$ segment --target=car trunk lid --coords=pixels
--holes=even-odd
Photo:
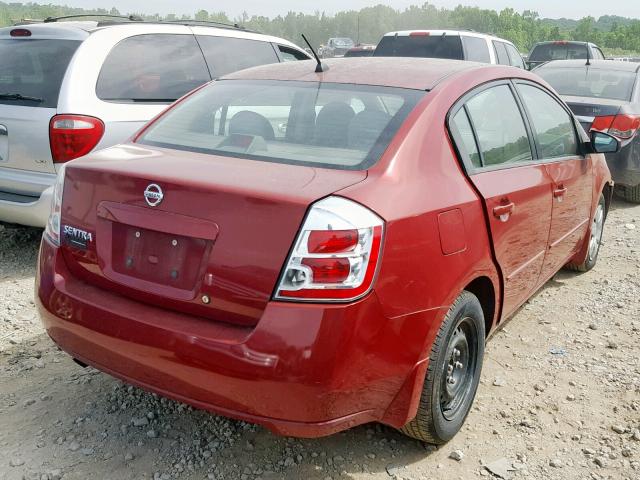
[[[62,228],[64,252],[72,272],[85,280],[140,300],[191,314],[242,325],[254,325],[258,320],[276,285],[280,273],[310,203],[364,179],[366,171],[341,171],[177,151],[129,144],[97,152],[68,165],[63,204]]]
[[[594,98],[567,96],[562,96],[569,107],[576,116],[587,133],[589,132],[596,117],[610,116],[614,116],[619,113],[623,104],[628,104],[628,102],[598,98]]]

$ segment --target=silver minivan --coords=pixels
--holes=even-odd
[[[283,39],[251,32],[236,26],[208,25],[200,22],[154,23],[131,21],[58,21],[49,18],[46,22],[0,28],[0,221],[43,227],[49,214],[52,190],[57,166],[69,160],[124,141],[176,99],[202,84],[228,73],[261,64],[310,59],[306,51]]]

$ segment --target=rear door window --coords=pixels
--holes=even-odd
[[[211,74],[214,78],[218,78],[227,74],[255,66],[279,62],[278,57],[271,43],[262,41],[229,37],[198,35],[197,39],[203,52]]]
[[[386,36],[382,38],[375,51],[373,56],[410,57],[441,58],[463,60],[464,58],[461,37],[458,35],[432,35],[419,32],[415,35],[393,36]]]
[[[0,104],[53,108],[57,107],[60,87],[70,61],[81,42],[76,40],[26,39],[2,39],[0,43],[0,94],[13,95],[19,95],[33,98],[26,100],[19,100],[14,98],[0,97]]]
[[[466,107],[476,133],[483,167],[514,164],[532,161],[531,145],[522,115],[511,90],[508,85],[499,85],[487,89],[479,93],[467,102]]]
[[[450,126],[460,154],[464,158],[468,159],[472,166],[478,168],[482,166],[481,161],[473,130],[471,125],[465,108],[461,108],[456,114],[450,122]]]
[[[539,88],[524,84],[518,84],[518,89],[528,112],[541,158],[547,159],[578,155],[578,142],[575,131],[573,119],[565,109],[551,96]]]
[[[510,60],[510,64],[513,66],[524,69],[525,68],[523,60],[521,55],[513,45],[509,44],[505,44],[506,49]]]
[[[201,52],[193,35],[167,34],[147,34],[130,37],[118,43],[110,52],[104,63],[98,79],[96,91],[99,98],[106,101],[123,102],[171,102],[211,79]]]
[[[504,42],[493,41],[493,44],[495,51],[497,59],[497,63],[503,65],[511,65],[511,61],[510,61]]]
[[[487,41],[483,38],[465,35],[461,36],[465,51],[466,58],[465,59],[469,61],[474,61],[484,63],[491,63]]]

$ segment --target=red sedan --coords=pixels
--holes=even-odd
[[[71,162],[59,175],[52,214],[41,245],[36,294],[42,320],[53,341],[79,361],[143,388],[224,415],[261,424],[280,434],[319,437],[367,422],[383,422],[425,442],[444,443],[459,430],[470,409],[478,385],[486,337],[564,265],[584,272],[595,264],[613,185],[602,153],[619,149],[617,139],[596,131],[588,138],[564,103],[539,77],[519,69],[433,59],[334,59],[318,74],[310,61],[254,68],[211,83],[181,99],[129,142]]]

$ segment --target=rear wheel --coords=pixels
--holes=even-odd
[[[568,264],[567,267],[571,270],[583,272],[591,270],[596,264],[600,248],[606,214],[606,207],[604,195],[601,194],[592,222],[589,234],[589,241],[587,257],[582,264]]]
[[[450,308],[432,346],[429,363],[416,417],[400,429],[407,435],[427,443],[440,444],[447,442],[459,431],[470,410],[479,382],[484,351],[485,329],[484,315],[479,301],[476,296],[464,290]]]
[[[629,202],[636,203],[640,203],[640,185],[635,185],[637,186],[631,187],[627,186],[622,188],[624,188],[622,192],[625,200]]]

